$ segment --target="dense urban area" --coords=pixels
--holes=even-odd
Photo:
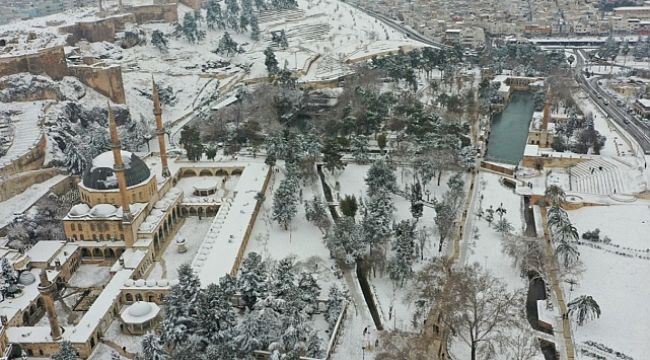
[[[632,0],[411,0],[3,0],[0,6],[0,359],[279,360],[645,360],[650,352],[647,278],[650,273],[650,60],[650,1]]]

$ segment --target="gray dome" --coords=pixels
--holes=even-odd
[[[113,170],[114,163],[112,151],[108,151],[97,156],[92,162],[92,167],[83,175],[83,185],[88,188],[98,190],[109,190],[118,188],[117,178]],[[122,158],[124,163],[125,168],[124,172],[127,188],[142,183],[150,177],[150,170],[144,161],[134,154],[127,151],[121,151]]]
[[[36,281],[35,276],[31,273],[27,271],[23,271],[20,275],[18,280],[20,284],[26,286],[32,284]]]

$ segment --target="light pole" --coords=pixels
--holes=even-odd
[[[362,346],[362,360],[365,360],[365,346],[366,345]]]
[[[427,196],[427,202],[431,201],[430,200],[430,194],[431,192],[428,188],[427,190],[426,188],[425,193]]]

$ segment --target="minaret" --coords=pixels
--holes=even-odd
[[[548,131],[548,124],[550,120],[551,115],[552,99],[552,93],[549,86],[549,90],[547,91],[544,108],[543,117],[542,130],[546,131],[547,129]]]
[[[166,152],[165,136],[166,132],[162,121],[162,114],[157,86],[152,75],[152,85],[153,89],[152,93],[152,97],[154,105],[154,109],[153,112],[155,116],[156,126],[156,133],[158,138],[160,155],[162,167],[162,177],[168,177],[171,175],[168,167],[167,150]]]
[[[130,211],[129,202],[127,196],[127,187],[124,172],[125,168],[121,152],[121,146],[114,117],[109,102],[108,107],[109,124],[112,144],[111,146],[114,159],[114,163],[113,170],[117,178],[123,212],[123,222],[129,222],[132,220],[132,215]]]
[[[61,328],[58,321],[56,310],[55,311],[54,299],[57,289],[56,284],[48,280],[46,270],[42,269],[40,273],[40,283],[38,287],[48,318],[51,330],[51,336],[54,341],[61,339],[62,335]]]

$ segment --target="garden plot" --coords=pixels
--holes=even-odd
[[[650,297],[650,288],[644,285],[650,272],[650,240],[647,235],[650,228],[650,209],[647,204],[640,205],[632,204],[603,207],[589,207],[569,212],[569,217],[580,233],[600,229],[600,242],[581,239],[579,249],[585,270],[577,284],[572,287],[564,283],[564,291],[569,301],[581,295],[591,295],[598,303],[602,312],[601,317],[577,328],[574,322],[573,332],[578,349],[584,351],[582,359],[594,358],[586,353],[598,354],[603,359],[645,359],[650,351],[650,344],[647,340],[649,327],[647,321],[650,317],[647,302]],[[624,354],[630,358],[613,355],[615,351]],[[611,239],[607,243],[605,237]]]

